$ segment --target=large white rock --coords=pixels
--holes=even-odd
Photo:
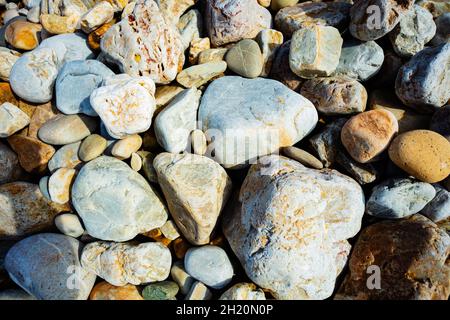
[[[163,109],[158,115],[155,120],[155,132],[158,143],[168,152],[177,153],[188,150],[190,133],[196,129],[196,125],[197,113],[200,101],[201,91],[194,88],[184,90],[180,93],[172,100],[168,106]]]
[[[325,299],[332,294],[337,276],[345,264],[350,247],[346,239],[355,236],[360,229],[364,208],[364,196],[361,188],[354,180],[333,170],[316,170],[307,168],[297,162],[283,157],[272,155],[260,159],[260,163],[252,166],[243,184],[234,207],[224,218],[223,227],[225,236],[241,262],[249,278],[259,286],[269,290],[278,299]]]
[[[124,241],[130,240],[138,234],[160,227],[166,222],[168,215],[166,208],[154,190],[140,174],[132,170],[126,163],[111,157],[102,156],[87,163],[80,171],[72,187],[72,204],[82,219],[88,233],[92,236],[101,240]]]
[[[124,72],[134,76],[150,76],[157,84],[166,84],[175,79],[178,71],[180,71],[184,63],[184,52],[179,33],[175,26],[166,22],[155,1],[151,0],[138,0],[131,14],[110,28],[102,38],[100,46],[106,60],[117,65]]]
[[[209,144],[207,153],[218,162],[228,168],[244,164],[247,160],[253,160],[255,157],[272,153],[282,147],[291,146],[299,141],[313,130],[318,120],[318,115],[315,107],[310,101],[277,81],[263,78],[250,79],[234,76],[225,76],[211,83],[202,98],[198,118],[203,131],[212,143]]]
[[[212,160],[206,157],[187,153],[179,154],[161,153],[155,159],[153,163],[158,176],[158,181],[164,193],[171,214],[178,227],[188,241],[196,245],[206,244],[209,243],[211,233],[216,225],[219,216],[231,192],[232,183],[225,170],[218,164]]]
[[[151,242],[135,245],[128,243],[100,242],[92,242],[84,247],[81,257],[81,263],[84,268],[97,275],[113,285],[118,286],[123,286],[129,283],[135,285],[164,280],[169,276],[171,267],[172,260],[170,250],[162,244],[157,242]]]
[[[105,85],[93,91],[90,97],[90,104],[100,117],[104,124],[110,136],[121,139],[128,135],[145,132],[150,128],[153,114],[156,108],[155,93],[155,85],[153,81],[150,77],[141,77],[135,78],[119,75],[105,81]]]

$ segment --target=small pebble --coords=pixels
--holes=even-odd
[[[27,114],[26,114],[16,106],[8,102],[6,102],[0,105],[0,138],[6,138],[12,135],[25,127],[30,123],[30,119]]]
[[[121,160],[124,160],[130,158],[132,153],[133,153],[139,150],[142,145],[142,139],[139,135],[135,134],[136,135],[131,135],[124,138],[115,142],[112,148],[111,153],[112,155]]]
[[[107,140],[101,136],[97,134],[91,134],[83,140],[80,146],[78,153],[79,158],[83,161],[90,161],[96,158],[102,154],[105,150],[107,146]]]
[[[205,135],[202,130],[196,129],[191,132],[191,140],[193,152],[194,153],[198,155],[203,155],[206,153],[207,149],[207,140]]]
[[[137,172],[141,170],[142,168],[143,162],[142,158],[138,153],[134,152],[131,154],[130,165],[130,166],[133,170]]]
[[[173,264],[173,265],[171,269],[171,276],[174,281],[178,284],[180,291],[183,295],[187,295],[195,281],[195,279],[188,274],[185,270],[183,266],[183,262],[182,261],[178,261]]]
[[[40,39],[40,32],[42,29],[41,25],[32,23],[26,21],[20,20],[16,20],[8,24],[5,33],[5,38],[7,42],[17,49],[24,50],[31,50],[35,48],[39,45]]]
[[[192,285],[190,290],[187,294],[185,298],[185,300],[209,300],[212,298],[212,294],[210,290],[202,283],[199,280]]]
[[[59,115],[49,120],[39,129],[38,134],[39,139],[46,143],[54,145],[63,145],[77,142],[85,138],[94,132],[97,126],[95,119],[82,115]]]
[[[180,235],[178,229],[173,221],[169,220],[160,228],[160,229],[163,235],[167,238],[171,240],[174,240],[180,237]]]
[[[81,167],[82,161],[79,159],[78,154],[81,142],[77,142],[65,145],[56,151],[56,152],[50,160],[48,164],[48,168],[50,172],[54,172],[56,169],[63,168],[68,168],[72,169]]]
[[[92,300],[144,300],[139,291],[138,287],[133,285],[129,284],[122,286],[114,286],[105,281],[102,281],[94,286],[91,292],[89,299]]]
[[[321,169],[324,167],[323,166],[322,162],[309,153],[303,150],[296,147],[286,147],[282,148],[282,153],[286,156],[292,159],[297,161],[306,166],[309,167],[317,169]]]
[[[76,170],[74,169],[63,168],[59,168],[51,175],[48,181],[48,189],[51,200],[56,203],[63,204],[67,203],[70,199],[70,194],[71,186],[75,178]]]
[[[446,219],[450,216],[450,192],[443,188],[437,184],[433,184],[436,191],[436,196],[425,206],[420,213],[429,218],[434,222],[438,222],[442,221]]]
[[[77,215],[69,213],[63,213],[65,214],[58,215],[55,219],[55,225],[60,232],[68,236],[70,236],[76,238],[80,237],[84,232],[84,228],[83,228],[79,218]]]
[[[227,63],[223,61],[217,62],[211,62],[205,63],[198,65],[192,66],[180,72],[177,77],[177,82],[184,86],[186,88],[197,88],[218,77],[224,73],[227,67]]]
[[[260,289],[257,289],[256,285],[252,283],[238,283],[233,286],[226,291],[220,296],[219,300],[237,300],[241,301],[242,300],[266,300],[264,292]]]

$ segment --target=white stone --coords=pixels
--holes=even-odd
[[[30,123],[30,119],[27,114],[26,114],[20,109],[16,106],[8,102],[6,102],[0,105],[0,138],[5,138],[10,136],[16,132],[22,129]]]
[[[60,168],[53,173],[50,177],[48,181],[48,190],[51,200],[54,202],[61,204],[67,203],[70,199],[70,188],[75,177],[76,171],[75,169],[64,168]]]
[[[80,237],[84,232],[84,228],[82,226],[80,220],[77,215],[69,213],[63,213],[65,214],[58,215],[55,219],[55,225],[60,232],[68,236],[70,236],[76,238]]]
[[[114,15],[114,9],[112,5],[107,1],[102,1],[95,4],[95,6],[83,15],[80,22],[81,28],[85,33],[89,33],[93,31],[104,24],[112,20]]]

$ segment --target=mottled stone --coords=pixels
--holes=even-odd
[[[129,243],[123,243],[105,242],[101,241],[99,242],[92,242],[85,246],[81,255],[81,263],[84,268],[97,275],[113,285],[118,286],[123,286],[129,283],[130,284],[138,285],[146,283],[165,280],[168,276],[170,272],[171,262],[171,257],[170,250],[162,244],[155,242],[149,242],[136,245]]]
[[[114,286],[105,281],[102,281],[94,286],[91,292],[89,299],[92,300],[144,300],[139,291],[138,287],[128,284],[124,286]]]
[[[0,47],[0,79],[4,81],[9,81],[9,77],[12,67],[17,60],[18,60],[21,54],[17,51],[2,47]]]
[[[62,16],[55,14],[41,14],[40,19],[42,26],[48,33],[53,34],[66,34],[75,32],[79,18],[75,15],[69,16]]]
[[[200,38],[194,39],[190,42],[189,51],[189,63],[193,65],[198,63],[198,57],[200,53],[202,51],[210,49],[210,40],[207,36],[206,38]]]
[[[93,31],[104,24],[109,22],[113,19],[114,13],[114,9],[112,5],[107,1],[98,2],[88,11],[81,17],[80,22],[81,29],[86,33],[89,33]]]
[[[55,150],[51,145],[46,144],[35,138],[28,137],[20,135],[15,135],[8,138],[8,142],[13,150],[17,153],[21,167],[26,171],[32,173],[40,173],[46,170],[47,164],[54,154]]]
[[[56,145],[65,145],[80,141],[94,132],[97,126],[97,123],[95,119],[84,115],[59,115],[49,120],[39,129],[38,134],[39,139],[49,144]]]
[[[24,50],[32,50],[39,45],[40,37],[40,32],[42,29],[42,25],[36,24],[21,20],[15,20],[7,25],[5,32],[5,38],[7,42],[17,49]]]
[[[101,136],[97,134],[92,134],[85,138],[81,143],[78,153],[80,160],[85,161],[89,161],[95,159],[103,153],[107,147],[107,140]]]
[[[112,21],[101,26],[95,30],[88,34],[88,38],[87,41],[88,45],[92,50],[96,51],[100,51],[100,44],[101,40],[106,32],[114,25],[116,21],[113,19]],[[101,55],[101,53],[100,52],[99,59]]]
[[[71,169],[80,167],[82,163],[81,159],[77,156],[80,148],[81,142],[76,142],[71,144],[65,145],[59,149],[53,156],[48,163],[48,167],[50,172],[52,172],[60,168],[67,168]]]
[[[206,244],[210,242],[210,236],[216,225],[219,216],[231,192],[231,180],[224,169],[218,164],[212,160],[206,157],[186,153],[178,155],[167,153],[161,153],[155,159],[153,164],[158,176],[158,181],[164,193],[171,214],[176,224],[187,240],[196,245]]]
[[[173,300],[178,292],[180,290],[176,282],[170,281],[163,281],[148,285],[143,289],[142,294],[145,300]]]
[[[16,106],[8,102],[4,102],[6,103],[0,104],[0,138],[6,138],[10,136],[28,125],[30,121],[30,117],[20,109]]]
[[[247,300],[266,300],[264,292],[260,289],[257,289],[256,285],[252,283],[238,283],[233,286],[226,291],[220,296],[219,300],[240,300],[238,301]]]
[[[87,163],[79,172],[72,188],[72,204],[82,219],[88,233],[92,236],[102,240],[125,241],[132,239],[139,233],[145,232],[162,226],[167,220],[167,210],[158,196],[142,176],[131,169],[126,163],[111,157],[102,156]]]
[[[51,119],[55,117],[59,113],[55,106],[54,106],[52,102],[48,102],[50,103],[34,106],[30,106],[33,110],[28,128],[27,136],[34,138],[38,138],[38,132],[42,125]],[[19,107],[24,110],[28,108],[27,104],[22,100],[19,103]]]
[[[46,233],[43,233],[31,236],[19,242],[12,247],[6,256],[5,265],[10,277],[21,287],[38,299],[47,300],[86,300],[91,290],[94,285],[96,276],[80,266],[79,256],[82,248],[82,243],[71,237],[58,234]]]
[[[80,237],[84,232],[84,229],[82,225],[78,216],[74,214],[68,213],[63,213],[65,214],[58,215],[55,219],[55,225],[60,232],[68,236],[70,236],[76,238]]]
[[[446,13],[446,12],[450,12],[450,5],[447,0],[416,0],[417,4],[418,4],[432,13],[433,17],[436,18]]]
[[[184,86],[186,88],[195,88],[199,87],[216,78],[223,74],[227,68],[227,63],[223,61],[216,62],[211,62],[193,66],[187,68],[180,72],[177,77],[177,82]]]

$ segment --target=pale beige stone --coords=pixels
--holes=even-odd
[[[14,64],[19,58],[21,54],[19,52],[9,49],[1,47],[0,48],[0,79],[4,81],[8,81],[9,79],[10,72]]]
[[[206,153],[207,149],[207,140],[205,135],[202,130],[196,129],[191,132],[191,139],[193,151],[193,153],[199,155],[203,155]]]
[[[180,235],[178,231],[178,229],[175,224],[172,220],[168,220],[160,229],[164,236],[169,239],[172,240],[174,240],[180,237]]]
[[[111,150],[111,154],[117,158],[121,160],[124,160],[130,158],[132,154],[133,153],[139,150],[142,145],[142,138],[138,135],[136,134],[125,137],[124,139],[119,140],[115,142]]]
[[[188,294],[191,288],[195,281],[195,279],[188,274],[185,270],[183,265],[183,261],[176,261],[178,262],[174,263],[171,269],[171,276],[173,280],[177,283],[180,289],[180,292],[185,295]]]
[[[53,173],[50,177],[48,183],[48,190],[51,200],[59,204],[63,204],[67,203],[70,199],[70,190],[76,174],[76,170],[67,168],[60,168]]]
[[[195,39],[190,42],[189,55],[189,62],[192,64],[197,64],[199,55],[202,51],[210,49],[210,39],[206,37],[207,38],[201,38]]]
[[[185,300],[211,300],[212,296],[212,294],[210,290],[202,283],[198,281],[192,285],[192,286],[189,292],[186,296]]]
[[[30,120],[27,114],[20,109],[16,106],[8,102],[6,102],[0,105],[0,138],[5,138],[10,136],[16,132],[22,129],[29,124]]]
[[[56,14],[41,14],[40,19],[41,23],[44,29],[51,34],[62,34],[71,33],[75,32],[79,18],[79,17],[75,15],[69,16],[60,16]]]
[[[200,53],[198,57],[198,63],[201,64],[211,62],[218,62],[223,61],[225,60],[225,56],[228,50],[227,48],[216,48],[212,49],[208,49],[201,52]]]
[[[107,1],[99,2],[91,9],[82,16],[80,22],[81,29],[86,33],[89,33],[93,31],[104,24],[112,20],[114,15],[114,9],[112,5]]]
[[[218,77],[224,73],[227,67],[227,64],[224,60],[219,62],[211,62],[193,66],[186,69],[179,73],[177,77],[177,81],[186,88],[199,87],[204,84]]]
[[[284,38],[282,33],[276,30],[272,29],[265,29],[260,32],[256,38],[261,50],[263,58],[263,69],[260,76],[267,77],[270,73],[272,66],[273,61],[278,48],[283,44]]]

